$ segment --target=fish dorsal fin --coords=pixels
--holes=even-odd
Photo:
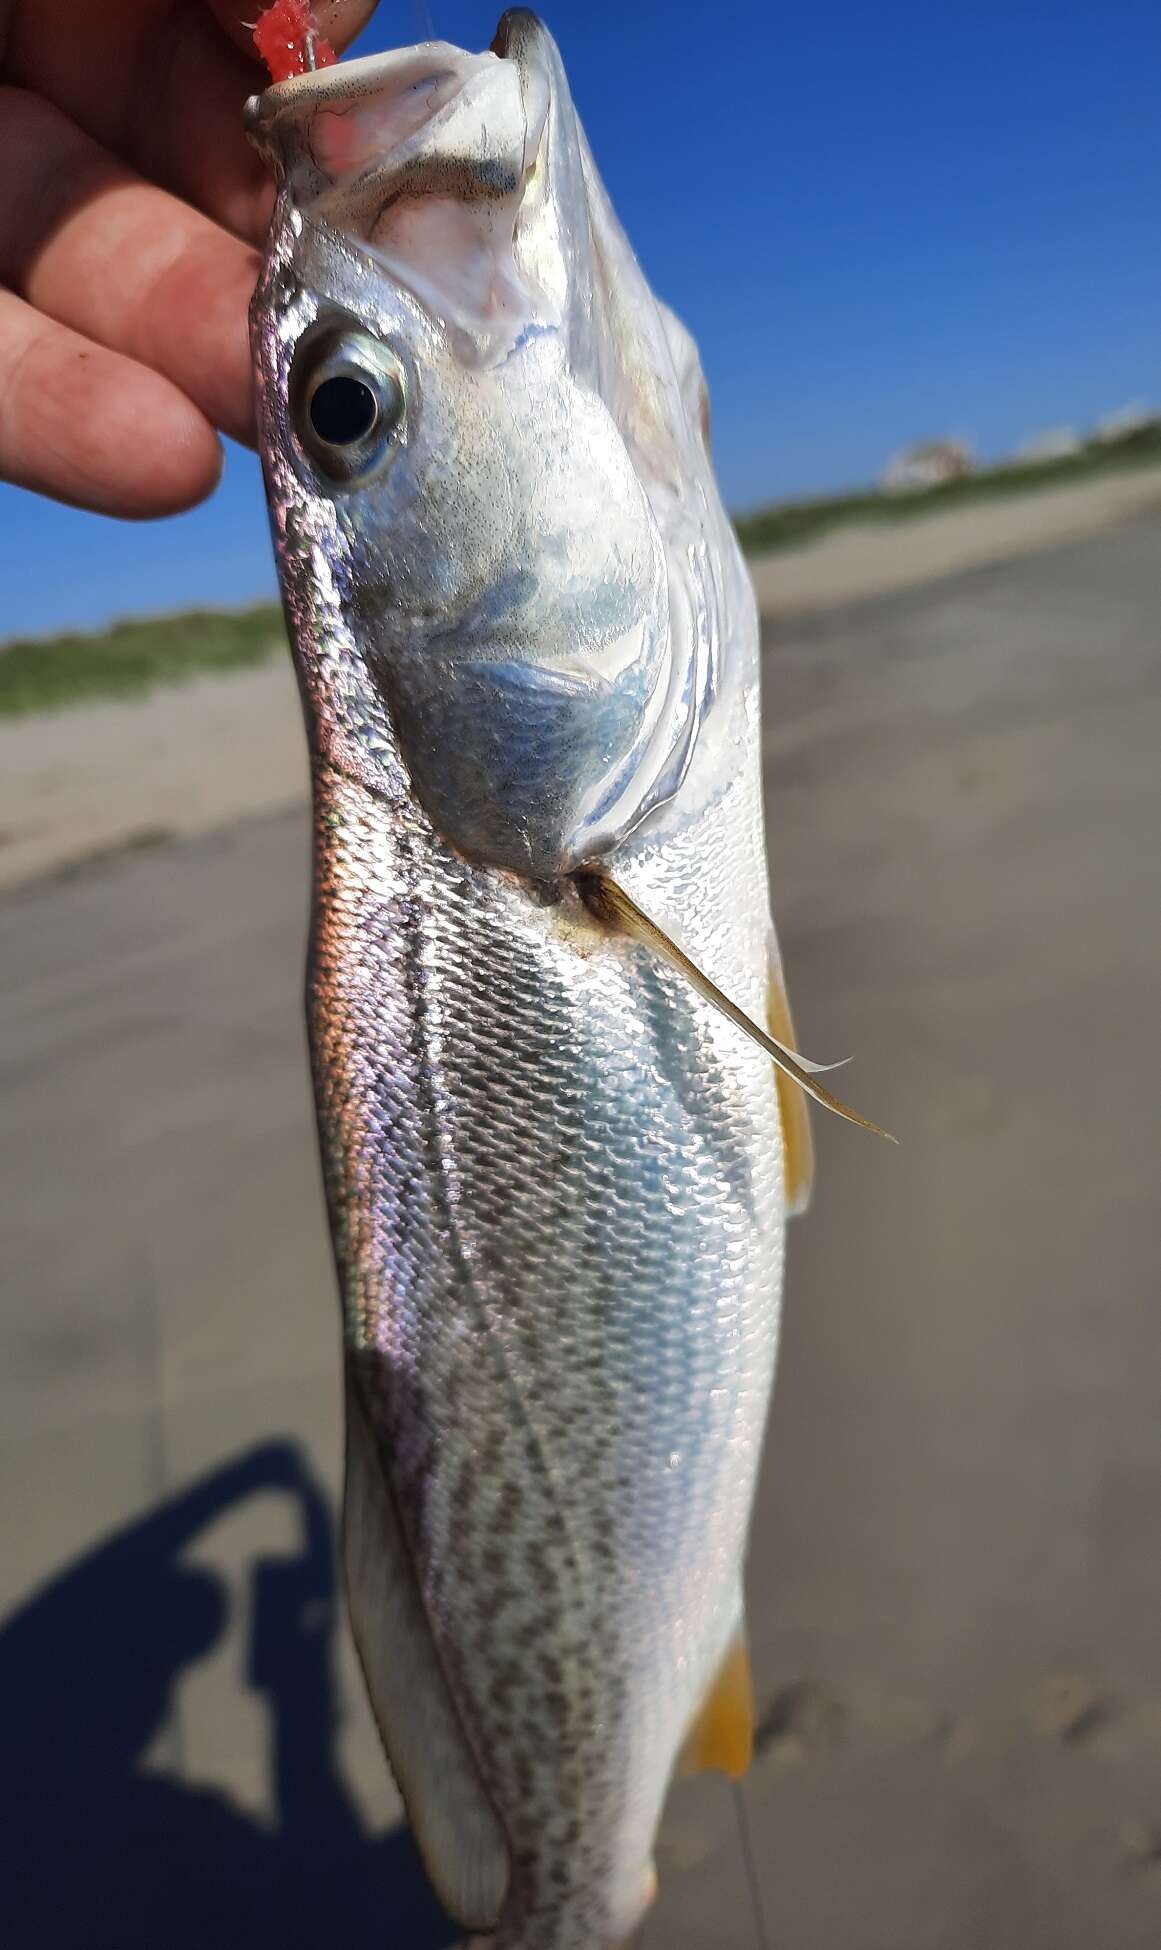
[[[809,1205],[814,1179],[814,1152],[808,1104],[803,1089],[780,1067],[776,1077],[783,1141],[784,1196],[787,1216],[801,1215]],[[781,967],[776,952],[772,956],[768,979],[767,1020],[772,1039],[794,1052],[797,1044]]]
[[[744,1775],[752,1759],[754,1715],[750,1661],[743,1631],[739,1628],[716,1674],[713,1683],[689,1730],[679,1761],[679,1773],[687,1776],[710,1770],[722,1771],[734,1780]]]
[[[758,1025],[711,980],[605,871],[588,867],[574,876],[579,895],[589,911],[606,925],[645,946],[678,970],[698,994],[767,1053],[775,1065],[815,1100],[845,1120],[896,1143],[894,1136],[842,1102],[817,1078],[820,1071],[842,1065],[821,1065],[792,1052],[769,1032]]]

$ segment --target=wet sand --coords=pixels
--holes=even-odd
[[[843,1088],[902,1137],[898,1151],[816,1115],[820,1175],[813,1210],[793,1228],[781,1368],[756,1520],[749,1589],[760,1755],[741,1793],[713,1778],[675,1790],[660,1847],[661,1894],[644,1950],[1151,1950],[1161,1939],[1161,1238],[1158,1222],[1157,848],[1161,810],[1161,532],[1144,516],[1059,548],[766,623],[767,760],[775,905],[803,1047],[821,1059],[855,1052]],[[330,1526],[339,1468],[336,1330],[298,1004],[308,836],[298,806],[26,886],[0,901],[0,1168],[10,1204],[0,1346],[0,1469],[6,1489],[0,1609],[34,1600],[24,1622],[0,1627],[0,1688],[25,1714],[9,1840],[35,1891],[38,1942],[124,1947],[193,1944],[198,1887],[225,1943],[276,1939],[228,1934],[256,1890],[267,1930],[289,1944],[315,1901],[335,1943],[433,1950],[455,1939],[425,1903],[333,1605]],[[70,1807],[69,1835],[95,1834],[72,1902],[59,1838]],[[173,1500],[218,1469],[196,1517]]]
[[[775,897],[803,1048],[822,1058],[855,1052],[843,1083],[854,1100],[901,1135],[898,1152],[818,1117],[819,1194],[790,1244],[788,1318],[754,1543],[753,1658],[770,1740],[747,1791],[771,1944],[955,1950],[1136,1950],[1161,1942],[1161,1247],[1157,1186],[1161,1052],[1156,1016],[1161,940],[1161,524],[1151,517],[1089,541],[768,630],[768,782]]]

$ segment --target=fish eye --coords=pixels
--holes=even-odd
[[[404,373],[393,352],[372,335],[360,330],[331,328],[307,334],[294,356],[290,378],[290,402],[298,440],[320,474],[337,485],[353,485],[365,479],[390,457],[403,427],[405,415]]]
[[[321,444],[343,448],[354,445],[372,432],[379,417],[379,403],[374,389],[361,379],[343,373],[323,378],[312,390],[307,407],[313,432]]]

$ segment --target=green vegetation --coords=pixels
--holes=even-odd
[[[830,530],[853,523],[890,522],[920,517],[958,506],[1091,479],[1161,463],[1161,426],[1153,422],[1112,443],[1086,446],[1074,455],[1024,464],[1010,464],[954,479],[931,488],[889,495],[868,491],[807,501],[788,502],[738,517],[735,524],[746,554],[757,554],[814,541]]]
[[[285,649],[285,632],[279,607],[269,603],[241,611],[205,611],[118,623],[102,632],[12,642],[0,648],[0,718],[57,709],[93,700],[142,695],[157,685],[178,682],[202,672],[220,672],[261,663]],[[746,553],[757,554],[807,543],[844,524],[907,520],[968,503],[1024,493],[1161,463],[1161,426],[1151,422],[1113,443],[1087,446],[1073,456],[1022,465],[1014,464],[959,478],[929,489],[894,495],[865,492],[778,505],[739,517],[735,523]]]
[[[140,696],[158,684],[177,682],[203,671],[220,672],[260,663],[285,648],[285,631],[278,605],[265,604],[242,611],[195,611],[173,616],[118,622],[103,632],[14,641],[0,651],[0,717],[10,717],[113,697]]]

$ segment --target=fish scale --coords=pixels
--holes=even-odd
[[[580,955],[571,937],[576,919],[448,856],[430,833],[423,851],[385,838],[377,806],[346,779],[320,787],[314,960],[308,992],[322,1136],[344,1280],[352,1374],[380,1434],[439,1647],[490,1795],[521,1818],[507,1826],[527,1908],[514,1925],[545,1946],[605,1943],[638,1898],[670,1756],[737,1621],[737,1579],[776,1341],[781,1199],[777,1110],[768,1063],[742,1050],[699,999],[632,947]],[[721,925],[734,893],[727,874],[696,908],[683,887],[684,939],[721,970]],[[731,790],[707,814],[729,859],[755,830],[753,795]],[[621,866],[635,893],[663,911],[677,862],[661,848]]]
[[[786,1196],[780,1105],[772,1065],[682,972],[594,911],[583,881],[598,863],[750,1017],[765,1020],[772,954],[761,803],[757,614],[704,444],[704,392],[691,341],[649,293],[600,189],[551,39],[529,15],[511,16],[488,57],[433,44],[280,84],[251,106],[251,126],[281,182],[253,319],[260,439],[280,575],[312,756],[315,873],[306,1002],[321,1147],[343,1311],[348,1422],[345,1551],[353,1626],[373,1706],[433,1883],[452,1915],[498,1950],[610,1950],[634,1929],[650,1896],[654,1834],[676,1757],[742,1627],[741,1569],[777,1343]],[[314,412],[325,385],[343,412]]]

